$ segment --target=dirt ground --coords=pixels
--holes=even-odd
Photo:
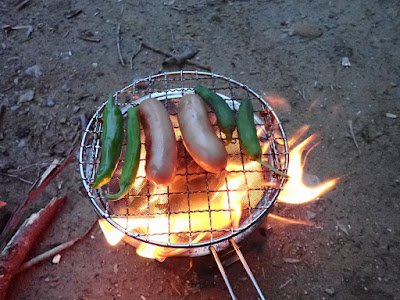
[[[322,181],[340,176],[339,184],[317,201],[300,206],[278,204],[272,211],[279,216],[312,221],[314,226],[289,225],[269,218],[241,244],[241,248],[263,292],[267,299],[399,299],[400,250],[400,177],[399,172],[400,63],[399,48],[400,6],[397,0],[346,1],[243,0],[87,1],[39,1],[0,1],[1,31],[0,59],[1,65],[0,98],[2,109],[0,128],[0,199],[8,204],[0,210],[2,227],[18,203],[54,159],[63,159],[81,132],[82,115],[89,119],[108,94],[124,87],[136,79],[164,71],[201,69],[188,64],[181,66],[164,66],[164,55],[145,49],[131,60],[142,42],[167,52],[181,51],[186,47],[199,47],[199,51],[193,60],[200,64],[211,66],[213,72],[227,76],[246,84],[259,94],[278,95],[288,101],[290,109],[276,109],[289,137],[306,123],[311,126],[307,134],[318,133],[320,144],[309,156],[305,171]],[[198,258],[169,258],[163,263],[140,257],[130,245],[121,243],[110,247],[98,227],[90,238],[63,252],[59,265],[46,261],[16,276],[10,288],[9,299],[229,299],[228,291],[211,256]],[[83,234],[95,221],[97,215],[83,192],[76,159],[55,180],[29,208],[26,217],[44,207],[52,197],[68,195],[68,203],[37,243],[30,257]],[[238,299],[257,299],[257,294],[240,263],[236,262],[227,268],[227,273]],[[117,49],[117,36],[125,65],[121,64]],[[353,126],[357,149],[350,133],[349,120]]]

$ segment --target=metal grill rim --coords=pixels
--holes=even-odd
[[[266,216],[269,209],[275,201],[286,180],[279,175],[279,185],[273,188],[255,189],[246,188],[246,191],[261,190],[265,192],[256,207],[248,207],[250,220],[246,224],[242,224],[237,228],[217,229],[212,229],[211,213],[219,211],[211,209],[209,195],[208,199],[209,210],[191,210],[189,200],[187,211],[170,212],[168,205],[168,213],[144,214],[116,214],[110,213],[110,204],[103,198],[101,190],[95,190],[90,186],[93,179],[96,160],[99,154],[101,126],[100,115],[106,104],[104,103],[97,110],[89,122],[82,138],[79,157],[79,166],[83,184],[92,203],[99,216],[105,219],[113,226],[125,234],[140,241],[158,246],[176,248],[192,248],[216,245],[245,232],[249,229],[253,228]],[[141,85],[148,85],[148,97],[153,97],[164,93],[166,102],[168,103],[168,94],[176,92],[184,94],[190,92],[192,88],[185,87],[184,81],[191,80],[196,82],[200,80],[211,80],[213,91],[228,89],[231,97],[226,97],[227,103],[230,99],[235,110],[235,102],[240,100],[233,97],[232,89],[241,89],[254,99],[260,101],[264,111],[272,121],[267,123],[265,118],[263,123],[257,123],[257,125],[276,127],[280,135],[275,137],[273,132],[265,130],[267,135],[271,133],[273,143],[280,141],[280,147],[285,150],[273,152],[267,156],[272,156],[273,164],[283,171],[287,172],[289,160],[288,146],[286,136],[281,123],[272,108],[256,93],[247,86],[232,79],[214,73],[195,71],[180,71],[176,72],[167,72],[149,76],[138,80],[113,94],[116,99],[132,90],[132,96],[136,95],[136,88]],[[168,231],[164,233],[149,233],[149,220],[147,224],[147,233],[133,232],[115,222],[112,218],[124,217],[128,218],[142,216],[149,218],[158,215],[168,215]],[[210,216],[210,230],[192,231],[189,222],[189,231],[171,232],[169,221],[171,214],[187,214],[190,221],[190,213],[209,212]],[[184,244],[176,243],[171,243],[170,238],[172,234],[189,234],[189,242]],[[210,240],[193,243],[192,236],[200,232],[210,232]],[[156,91],[150,90],[153,84],[165,81],[165,89]],[[133,97],[131,102],[118,103],[123,111],[133,104],[137,104]],[[168,242],[160,242],[152,239],[152,237],[168,234]],[[168,89],[168,82],[176,82],[181,83],[180,88]],[[242,173],[258,171],[246,170],[243,159],[244,155],[240,149],[240,154],[242,161],[243,171],[237,171]],[[216,81],[228,82],[227,88],[216,85]],[[213,239],[213,233],[225,232],[224,236]],[[225,177],[228,199],[229,200],[229,192],[235,191],[231,190]],[[88,134],[94,135],[91,144],[87,144]],[[168,188],[165,194],[169,198],[173,193]],[[85,156],[90,149],[92,152],[89,161]],[[280,157],[284,158],[283,166],[277,161]],[[184,174],[176,174],[180,176],[188,176],[187,167]],[[90,166],[92,170],[90,179],[87,173]],[[208,190],[207,182],[207,195],[216,191]],[[232,211],[230,203],[229,208],[220,211]],[[207,172],[202,173],[207,177]],[[276,149],[276,145],[270,146]],[[128,212],[128,201],[126,202]],[[182,194],[189,193],[189,190]],[[268,195],[269,199],[265,200]]]

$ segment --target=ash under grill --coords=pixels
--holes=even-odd
[[[180,98],[185,94],[194,93],[193,88],[199,83],[211,89],[225,99],[228,104],[236,112],[242,99],[246,97],[252,101],[255,111],[255,121],[260,134],[260,139],[265,149],[262,159],[286,173],[288,165],[288,147],[286,137],[278,118],[266,102],[248,87],[231,79],[211,73],[192,71],[180,71],[160,74],[144,78],[116,92],[114,96],[124,115],[131,105],[137,105],[146,98],[156,98],[164,104],[170,115],[178,142],[178,163],[177,174],[172,184],[167,187],[157,187],[146,179],[144,170],[145,162],[144,135],[142,131],[142,147],[140,164],[135,186],[126,197],[116,202],[109,202],[103,195],[107,189],[112,192],[118,191],[118,182],[123,163],[121,160],[112,180],[109,184],[99,189],[93,189],[92,184],[100,158],[103,104],[92,117],[83,136],[80,152],[80,170],[85,188],[98,214],[123,233],[140,241],[164,247],[208,249],[212,245],[217,248],[227,243],[229,238],[241,239],[265,217],[269,209],[277,197],[284,183],[285,179],[246,157],[241,150],[236,131],[231,144],[226,147],[229,155],[227,171],[220,174],[207,173],[195,164],[183,146],[177,119],[177,111]],[[214,114],[210,111],[210,117],[218,135],[223,139],[216,123]]]

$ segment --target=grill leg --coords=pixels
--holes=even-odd
[[[232,244],[235,250],[247,273],[250,278],[260,297],[260,299],[265,300],[265,298],[261,291],[261,290],[258,285],[253,274],[252,274],[251,270],[246,261],[243,255],[235,241],[233,239],[229,239]]]
[[[221,274],[223,278],[231,296],[233,300],[237,300],[236,296],[234,295],[233,291],[226,274],[224,268],[222,264],[214,247],[210,246],[210,249],[213,255],[218,267]]]

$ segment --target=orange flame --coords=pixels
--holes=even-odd
[[[290,178],[278,197],[278,201],[291,204],[303,204],[314,200],[334,187],[337,183],[337,179],[332,179],[324,182],[316,186],[311,187],[306,185],[303,180],[304,171],[303,168],[306,159],[302,160],[302,154],[305,149],[310,146],[317,136],[316,134],[313,134],[293,149],[291,150],[289,155],[290,161],[290,166],[288,172]],[[304,131],[303,127],[300,131]],[[295,140],[291,140],[292,144]]]
[[[165,199],[161,199],[160,195],[165,194],[164,187],[155,187],[151,194],[156,194],[145,201],[137,204],[138,211],[142,212],[145,217],[113,217],[113,221],[126,230],[140,234],[143,239],[147,239],[164,244],[195,244],[205,239],[216,239],[224,234],[223,230],[238,227],[244,211],[250,207],[255,207],[261,198],[247,196],[247,188],[257,185],[272,187],[278,187],[280,182],[264,182],[261,164],[255,161],[250,161],[245,164],[247,170],[257,171],[243,173],[242,163],[229,162],[225,172],[216,175],[208,174],[207,178],[209,186],[209,201],[204,201],[204,193],[196,193],[177,195],[169,202],[170,210],[179,213],[168,213],[169,210],[160,210],[158,215],[148,217],[146,213],[150,206],[155,206],[160,203],[166,206]],[[312,188],[303,183],[303,167],[306,159],[302,159],[302,154],[305,149],[310,147],[316,136],[313,135],[290,151],[290,167],[288,173],[290,178],[279,196],[278,201],[293,204],[299,204],[311,201],[330,189],[335,185],[336,179],[330,180]],[[114,227],[106,220],[98,220],[109,244],[115,245],[122,240],[136,247],[137,253],[143,257],[154,258],[162,262],[166,257],[177,255],[188,250],[180,248],[173,248],[158,246],[127,237],[124,233]],[[146,183],[144,167],[144,161],[139,165],[138,178],[131,194],[138,195]],[[298,221],[270,214],[269,218],[289,224],[313,225],[311,221]],[[288,140],[290,146],[303,136],[309,127],[304,125],[292,138]],[[187,183],[185,175],[174,179],[175,184],[185,187],[192,182]],[[228,153],[239,153],[239,143],[232,144],[227,146]],[[267,153],[270,146],[268,142],[262,144],[263,153]],[[259,137],[263,134],[263,129],[259,127],[258,132]],[[203,181],[198,174],[194,180]],[[188,208],[188,201],[190,205],[190,213],[186,212]],[[211,224],[213,231],[211,236],[210,230]]]

